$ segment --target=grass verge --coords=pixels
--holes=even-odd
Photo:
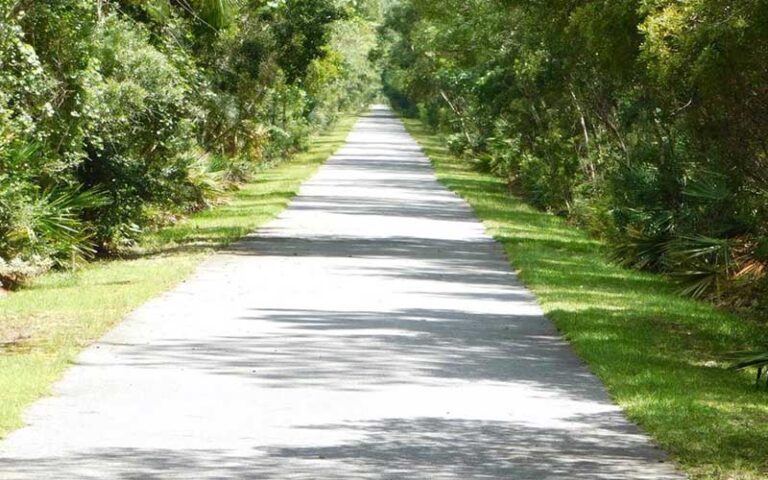
[[[418,121],[405,119],[406,127],[418,140],[432,161],[441,182],[468,201],[491,234],[501,243],[523,282],[536,294],[544,310],[571,343],[578,354],[603,381],[614,400],[665,449],[692,479],[753,480],[768,478],[768,391],[756,389],[751,376],[727,370],[720,360],[726,352],[765,345],[765,327],[719,310],[709,305],[677,296],[666,277],[619,268],[607,261],[604,246],[557,217],[536,210],[508,194],[504,180],[478,171],[448,153],[441,138],[427,131]]]
[[[182,281],[214,249],[231,243],[273,218],[285,208],[300,186],[342,144],[355,121],[355,116],[341,118],[332,130],[314,137],[310,150],[259,174],[255,181],[228,195],[226,203],[212,209],[196,214],[176,225],[147,236],[141,245],[146,254],[130,260],[117,260],[94,263],[74,273],[54,273],[39,278],[27,288],[0,300],[0,438],[22,425],[21,412],[33,401],[47,394],[53,382],[57,380],[82,349],[100,337],[132,310]]]

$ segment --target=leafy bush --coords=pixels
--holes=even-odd
[[[104,191],[112,201],[97,212],[98,222],[97,239],[102,247],[112,248],[131,239],[135,231],[122,228],[126,225],[143,225],[147,223],[144,207],[198,206],[202,201],[190,182],[190,169],[197,168],[194,160],[190,160],[195,144],[195,136],[190,119],[196,115],[190,97],[190,88],[179,71],[164,54],[150,44],[148,35],[124,20],[113,18],[106,21],[95,40],[97,47],[94,61],[99,67],[99,77],[89,89],[85,110],[90,114],[84,139],[86,156],[78,168],[77,177],[89,187]]]
[[[449,135],[446,139],[446,142],[449,150],[453,155],[458,156],[462,156],[470,150],[470,143],[468,139],[463,135],[459,133]]]

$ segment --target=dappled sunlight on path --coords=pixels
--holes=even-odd
[[[377,108],[357,125],[345,147],[325,165],[277,220],[204,264],[189,282],[144,306],[98,344],[86,351],[58,387],[56,396],[37,403],[27,416],[30,425],[0,443],[0,479],[99,478],[408,479],[682,479],[654,446],[610,402],[601,384],[577,359],[512,272],[500,247],[488,237],[465,203],[436,182],[431,167],[416,144],[386,109]]]

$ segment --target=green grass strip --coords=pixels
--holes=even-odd
[[[679,297],[666,277],[619,268],[606,260],[606,247],[562,219],[536,210],[509,194],[503,179],[476,171],[467,163],[449,154],[442,139],[426,130],[418,121],[405,120],[409,130],[421,144],[432,161],[441,182],[469,202],[490,233],[501,243],[521,279],[537,296],[544,310],[580,356],[603,381],[614,400],[694,479],[768,479],[768,391],[755,389],[751,374],[728,371],[721,360],[726,352],[765,345],[765,329],[754,322],[721,311],[710,305]]]
[[[22,425],[21,414],[29,404],[50,392],[50,388],[81,350],[100,337],[130,312],[148,300],[168,290],[191,274],[199,263],[215,249],[231,243],[277,216],[287,205],[298,189],[337,148],[341,146],[355,121],[355,116],[344,117],[329,131],[314,138],[309,150],[257,175],[255,180],[227,196],[226,203],[194,215],[178,224],[148,236],[142,246],[147,254],[131,260],[116,260],[95,263],[73,273],[54,273],[39,278],[29,287],[0,300],[0,363],[0,438]]]

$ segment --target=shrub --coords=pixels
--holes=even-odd
[[[98,48],[94,61],[99,67],[99,75],[88,91],[86,106],[89,117],[85,138],[87,156],[77,171],[77,178],[88,186],[105,192],[112,201],[90,217],[97,225],[96,238],[102,248],[111,249],[133,238],[140,228],[147,224],[144,205],[185,210],[201,200],[190,184],[189,168],[195,163],[190,157],[195,146],[195,137],[189,118],[193,116],[194,107],[190,99],[190,87],[167,57],[149,43],[148,35],[124,20],[109,18],[96,40]],[[136,228],[125,229],[126,224]]]

